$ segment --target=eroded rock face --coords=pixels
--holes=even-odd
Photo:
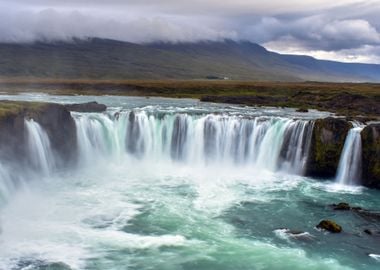
[[[57,157],[58,165],[66,165],[74,161],[77,155],[76,151],[77,147],[75,122],[70,113],[63,105],[45,103],[11,102],[6,102],[2,101],[0,105],[9,105],[12,109],[8,110],[4,110],[0,116],[0,159],[3,161],[18,162],[16,163],[24,162],[28,155],[27,138],[27,132],[25,126],[25,119],[32,119],[39,123],[46,132],[50,140],[52,149],[54,153]]]
[[[47,104],[44,110],[28,112],[26,116],[33,119],[38,122],[47,133],[49,137],[53,151],[57,153],[60,159],[59,161],[64,165],[74,162],[77,156],[77,148],[76,127],[75,122],[70,113],[64,106],[57,104]]]
[[[361,134],[362,140],[362,168],[363,170],[362,175],[363,179],[362,180],[362,184],[369,187],[380,188],[380,124],[371,124],[363,129]]]
[[[345,140],[349,130],[352,128],[352,124],[345,120],[330,117],[328,118],[316,120],[314,127],[307,168],[307,175],[319,177],[334,177],[336,173],[340,158],[341,153],[344,146]]]

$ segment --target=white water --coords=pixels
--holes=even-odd
[[[25,124],[27,131],[28,135],[29,159],[33,168],[44,175],[48,175],[54,168],[55,164],[54,160],[55,160],[50,144],[50,141],[46,132],[42,128],[39,124],[32,119],[28,120],[25,120]]]
[[[4,165],[0,163],[0,205],[11,197],[11,194],[16,190],[17,184],[15,180],[11,176],[10,170],[11,172],[11,170]]]
[[[33,170],[46,169],[49,181],[41,181],[38,175],[26,175],[31,187],[15,193],[1,212],[0,255],[0,269],[53,269],[66,270],[70,268],[49,266],[53,263],[64,263],[72,269],[100,270],[141,269],[305,269],[377,269],[377,261],[370,258],[357,247],[362,246],[361,237],[345,235],[346,241],[336,241],[334,237],[312,230],[318,221],[326,215],[325,205],[334,201],[337,195],[315,188],[312,179],[287,174],[302,174],[306,163],[313,120],[299,120],[294,117],[280,113],[273,115],[271,110],[258,110],[253,117],[240,111],[228,114],[221,110],[217,113],[169,107],[165,112],[153,109],[135,109],[133,114],[129,107],[118,113],[92,114],[74,114],[79,145],[79,165],[70,171],[55,173],[55,162],[47,135],[37,123],[32,124],[28,133],[29,148],[38,152],[29,156],[37,160],[29,164]],[[275,235],[277,228],[289,228],[312,232],[317,240],[302,244],[295,238],[283,240]],[[4,164],[0,169],[0,176],[12,180],[14,171]],[[378,247],[366,242],[368,253],[375,254]],[[376,193],[372,204],[362,207],[371,208],[379,204]],[[369,199],[358,194],[358,204]],[[356,196],[341,199],[355,203]],[[143,99],[142,103],[153,102]],[[348,233],[351,229],[345,225]]]
[[[144,111],[118,113],[114,115],[100,114],[74,114],[77,128],[81,162],[90,164],[96,159],[102,158],[118,160],[124,155],[146,161],[153,162],[177,162],[188,164],[204,166],[215,164],[229,166],[254,166],[271,171],[284,170],[291,173],[302,174],[305,168],[311,136],[312,126],[311,121],[303,120],[293,120],[275,117],[258,117],[251,119],[235,116],[216,115],[212,114],[204,115],[191,115],[186,113],[176,114],[157,114]]]
[[[336,181],[342,185],[356,185],[360,184],[361,176],[362,149],[361,136],[361,131],[363,130],[363,126],[359,126],[358,124],[354,123],[354,127],[350,130],[345,141],[344,148],[343,148],[337,171]]]

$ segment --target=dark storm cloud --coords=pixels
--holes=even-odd
[[[377,16],[380,12],[380,0],[337,0],[333,1],[319,0],[277,0],[271,1],[237,0],[232,1],[206,0],[181,1],[177,0],[68,0],[64,1],[52,0],[0,0],[0,42],[25,42],[37,40],[67,40],[73,37],[97,37],[117,39],[134,42],[168,41],[173,42],[188,41],[234,39],[238,40],[242,39],[260,43],[273,50],[283,52],[306,53],[327,58],[351,61],[360,60],[370,62],[378,61],[380,44],[380,21]]]

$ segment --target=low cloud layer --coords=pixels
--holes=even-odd
[[[238,0],[231,1],[203,0],[183,1],[175,0],[69,0],[65,1],[51,0],[0,0],[0,42],[29,42],[39,40],[69,40],[75,37],[80,38],[93,37],[108,38],[140,43],[157,41],[178,42],[190,42],[204,40],[221,40],[226,39],[247,40],[261,44],[271,50],[285,53],[306,54],[319,58],[355,62],[380,63],[380,21],[377,14],[380,14],[380,0],[337,0],[333,1],[319,0],[291,0],[287,1],[277,0],[272,1]]]

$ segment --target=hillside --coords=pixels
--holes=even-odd
[[[102,39],[91,39],[68,42],[21,44],[0,44],[0,78],[23,78],[27,77],[71,79],[185,79],[228,78],[234,80],[285,81],[301,81],[308,80],[323,81],[380,82],[380,65],[358,64],[351,64],[318,60],[305,56],[283,55],[271,52],[256,44],[248,42],[236,42],[232,41],[171,44],[164,43],[150,44],[138,44]]]

